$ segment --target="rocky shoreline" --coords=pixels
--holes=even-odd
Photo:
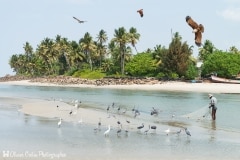
[[[104,86],[107,85],[131,85],[135,84],[142,85],[146,84],[150,85],[157,84],[162,84],[163,82],[155,78],[107,78],[92,80],[93,79],[88,79],[76,78],[69,76],[65,76],[45,77],[35,77],[15,76],[6,76],[4,77],[0,77],[0,82],[14,81],[29,80],[30,82],[47,83],[61,85],[83,84],[88,85]]]

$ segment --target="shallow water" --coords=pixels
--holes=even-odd
[[[209,159],[240,159],[240,125],[239,123],[240,105],[239,95],[235,94],[214,94],[218,99],[218,103],[217,119],[214,123],[208,119],[202,120],[184,119],[179,116],[195,111],[209,103],[209,100],[206,93],[178,92],[142,91],[107,89],[92,89],[53,87],[44,87],[0,85],[0,97],[21,97],[45,99],[61,99],[64,101],[72,101],[72,99],[79,99],[84,104],[104,110],[114,102],[116,106],[120,106],[131,110],[134,106],[153,123],[156,122],[163,124],[164,127],[158,128],[156,132],[152,131],[146,135],[141,131],[133,130],[126,135],[124,132],[117,136],[116,129],[111,129],[109,137],[104,138],[103,133],[107,128],[104,128],[98,132],[93,131],[94,126],[89,125],[64,122],[61,128],[57,128],[57,123],[58,119],[45,118],[28,115],[18,112],[19,108],[15,105],[8,105],[4,103],[4,98],[0,99],[0,124],[1,128],[0,137],[0,150],[14,152],[13,159],[24,154],[20,159],[43,158],[39,153],[50,153],[46,155],[54,154],[63,159],[178,159],[192,159],[196,160]],[[183,131],[179,136],[175,134],[166,135],[164,131],[168,128],[175,131],[179,129],[178,124],[180,124],[188,128],[192,135],[188,138]],[[159,117],[154,117],[150,116],[150,111],[153,106],[161,111]],[[143,121],[140,115],[139,123]],[[174,114],[174,119],[170,118]],[[48,156],[47,159],[52,159]]]

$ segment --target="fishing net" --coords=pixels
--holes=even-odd
[[[193,112],[183,115],[181,116],[183,117],[191,119],[207,119],[211,118],[211,110],[208,105],[206,106],[205,106]]]

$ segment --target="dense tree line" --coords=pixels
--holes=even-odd
[[[46,38],[42,40],[35,50],[32,47],[28,41],[23,45],[24,53],[20,54],[15,54],[11,56],[9,63],[11,67],[17,75],[36,76],[67,75],[80,76],[82,72],[90,72],[95,73],[100,72],[102,76],[114,76],[155,77],[163,79],[176,79],[180,78],[185,79],[195,79],[198,75],[198,70],[196,66],[197,60],[192,57],[193,52],[192,50],[193,46],[189,46],[186,42],[182,42],[182,39],[178,32],[174,34],[168,48],[164,46],[158,45],[152,49],[147,49],[143,53],[138,53],[137,47],[137,43],[140,38],[140,34],[138,33],[136,28],[132,27],[127,31],[123,26],[114,30],[113,38],[109,39],[107,33],[102,29],[94,39],[91,34],[87,32],[78,42],[74,41],[70,41],[66,38],[57,35],[55,39]],[[229,52],[223,52],[216,49],[210,40],[206,40],[202,47],[199,50],[199,60],[203,61],[202,70],[202,76],[208,75],[214,72],[223,77],[231,77],[240,73],[240,55],[238,49],[235,47],[231,47]],[[133,54],[133,48],[136,53],[138,54]]]

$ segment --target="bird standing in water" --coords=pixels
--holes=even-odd
[[[58,123],[58,127],[62,127],[61,126],[62,120],[61,122],[62,118],[61,117]]]
[[[191,136],[191,135],[187,128],[185,128],[185,132],[187,136]]]
[[[109,136],[109,133],[111,129],[111,127],[112,126],[108,125],[108,131],[107,129],[104,133],[105,138],[107,136]]]

